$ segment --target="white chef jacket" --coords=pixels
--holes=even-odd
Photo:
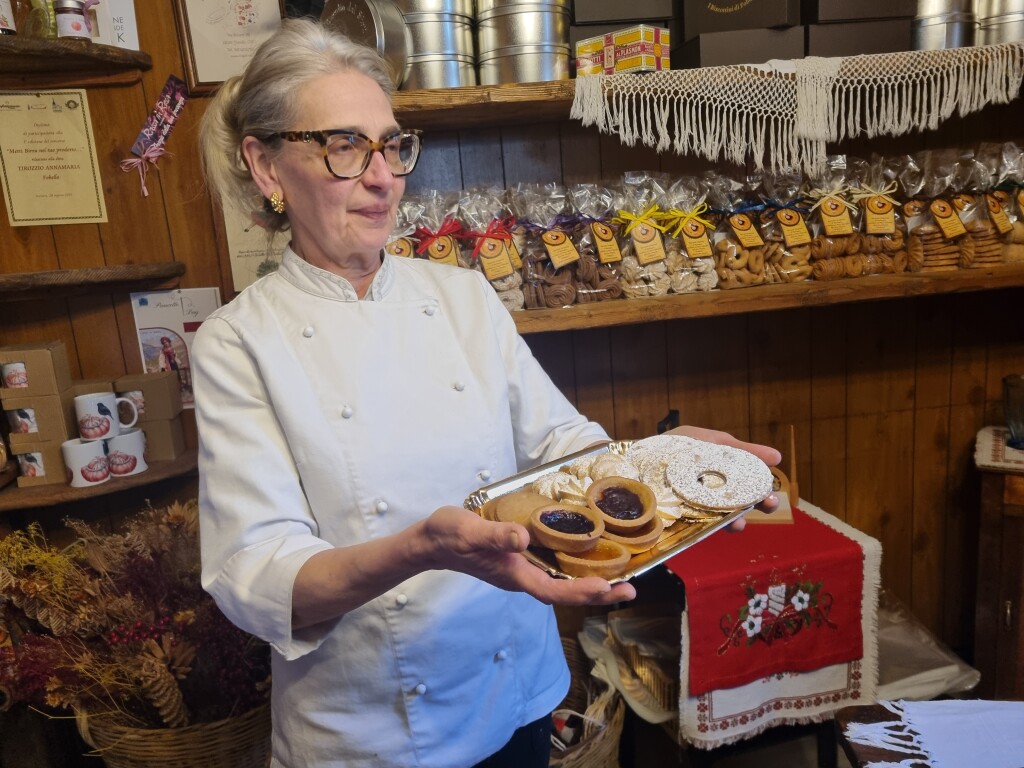
[[[398,532],[445,504],[459,505],[477,487],[608,438],[602,428],[578,414],[536,362],[492,288],[477,271],[386,255],[364,302],[344,278],[309,265],[288,248],[278,271],[253,284],[203,323],[192,344],[198,428],[203,584],[232,622],[272,644],[273,765],[279,768],[313,766],[459,768],[472,765],[500,749],[515,729],[550,712],[563,698],[570,683],[552,610],[526,594],[506,592],[465,575],[448,571],[423,572],[335,621],[292,632],[291,589],[298,569],[316,552]]]

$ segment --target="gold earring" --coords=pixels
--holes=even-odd
[[[272,194],[270,198],[270,205],[273,211],[278,214],[283,214],[285,211],[285,203],[283,198],[280,193],[275,191]]]

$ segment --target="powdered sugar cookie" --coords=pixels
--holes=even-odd
[[[697,449],[678,453],[666,470],[667,479],[674,492],[688,505],[703,510],[726,511],[742,509],[760,502],[771,493],[773,486],[773,476],[765,463],[749,452],[736,448],[703,442]]]

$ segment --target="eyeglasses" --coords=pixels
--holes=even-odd
[[[331,129],[318,131],[287,131],[270,134],[265,140],[279,138],[294,142],[316,142],[321,145],[326,167],[333,176],[342,179],[349,179],[361,176],[369,165],[373,152],[380,152],[393,175],[397,177],[408,175],[414,170],[421,148],[421,130],[400,130],[376,142],[360,132],[341,129]]]

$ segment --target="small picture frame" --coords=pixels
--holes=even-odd
[[[258,46],[280,28],[285,12],[283,0],[173,0],[178,31],[185,67],[186,80],[190,96],[213,93],[218,86],[230,77],[241,74]]]

